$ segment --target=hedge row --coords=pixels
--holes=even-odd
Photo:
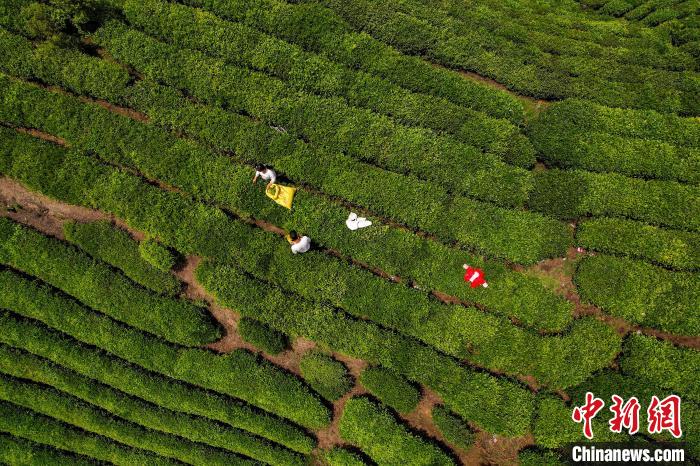
[[[638,380],[644,379],[650,387],[659,387],[671,390],[687,399],[700,403],[700,381],[697,376],[700,371],[700,353],[697,349],[676,347],[672,343],[640,335],[630,335],[624,344],[624,351],[620,363],[623,372]]]
[[[504,92],[464,78],[458,74],[442,68],[435,67],[418,58],[404,55],[363,33],[356,33],[344,22],[331,12],[312,4],[296,5],[277,0],[258,0],[246,2],[231,0],[186,0],[182,3],[207,9],[224,18],[241,22],[249,26],[298,45],[307,50],[315,52],[335,62],[340,63],[351,69],[357,69],[376,75],[407,89],[446,98],[456,104],[484,112],[495,117],[506,118],[520,124],[523,119],[523,105],[518,99]]]
[[[131,238],[129,234],[113,226],[108,222],[102,221],[89,223],[66,222],[63,227],[66,240],[74,244],[96,258],[122,270],[126,276],[135,282],[144,286],[158,293],[169,295],[176,295],[182,286],[175,276],[157,269],[143,259],[139,251],[140,244]]]
[[[221,336],[221,329],[207,310],[184,300],[163,297],[136,285],[104,263],[96,260],[71,245],[4,218],[0,218],[0,262],[30,275],[37,277],[75,297],[88,306],[120,321],[163,338],[171,342],[189,346],[198,346],[214,341]]]
[[[336,360],[328,355],[318,351],[312,351],[304,355],[300,362],[300,371],[302,376],[312,388],[325,398],[331,401],[337,400],[351,389],[354,383],[353,377],[349,373],[347,367],[341,362]]]
[[[672,333],[695,336],[700,335],[700,276],[694,273],[674,272],[636,260],[600,255],[585,258],[580,262],[574,278],[579,293],[583,299],[602,308],[609,314],[623,318],[631,323],[655,328]]]
[[[154,239],[148,238],[139,243],[138,248],[140,256],[145,262],[161,272],[169,272],[174,266],[177,261],[177,259],[173,253],[167,248]]]
[[[170,89],[144,82],[136,86],[129,100],[131,105],[146,113],[154,124],[180,130],[220,150],[231,151],[248,163],[263,163],[273,166],[280,173],[291,179],[307,183],[330,195],[337,196],[399,222],[430,231],[446,241],[459,240],[492,255],[518,261],[532,261],[546,256],[562,254],[568,242],[568,235],[565,225],[536,213],[508,210],[465,198],[453,197],[436,184],[420,181],[411,176],[395,174],[361,162],[311,146],[224,110],[193,104]],[[362,179],[361,188],[358,187],[357,178]]]
[[[392,369],[409,379],[429,387],[439,393],[451,409],[491,432],[507,435],[519,435],[527,429],[531,415],[532,394],[517,384],[462,366],[456,361],[413,339],[382,328],[371,321],[353,318],[337,309],[285,293],[274,285],[251,278],[233,268],[218,272],[205,263],[197,269],[196,275],[200,283],[224,306],[235,309],[244,315],[253,316],[286,333],[314,340],[334,351]]]
[[[358,318],[368,318],[381,325],[418,339],[448,354],[496,371],[520,375],[534,375],[540,383],[562,388],[578,383],[589,374],[607,365],[620,350],[621,340],[614,330],[605,324],[594,319],[580,319],[575,321],[564,336],[542,336],[513,325],[508,319],[487,314],[477,308],[455,305],[445,305],[423,291],[394,284],[361,268],[348,268],[347,262],[315,251],[309,252],[302,257],[290,256],[286,242],[272,235],[250,227],[241,227],[234,241],[228,243],[230,254],[240,268],[260,279],[292,291],[308,299],[330,303]],[[226,277],[230,267],[224,262],[206,265],[214,274]]]
[[[379,224],[377,220],[371,229],[352,232],[342,226],[348,214],[347,209],[303,189],[297,192],[293,218],[272,203],[250,184],[251,172],[186,141],[174,139],[154,129],[112,114],[93,106],[75,104],[72,99],[27,85],[0,78],[0,85],[8,96],[15,95],[20,98],[8,98],[0,103],[0,116],[8,120],[22,123],[64,136],[115,161],[138,162],[150,177],[162,179],[179,186],[186,186],[197,198],[217,201],[244,217],[254,216],[287,228],[304,232],[321,244],[395,275],[470,301],[479,302],[506,315],[517,312],[516,317],[527,325],[558,330],[570,321],[570,303],[548,291],[536,280],[511,271],[502,265],[438,243],[403,230]],[[497,288],[473,290],[454,278],[464,261],[483,268],[493,282],[501,282]],[[9,167],[15,158],[27,157],[26,152],[38,152],[43,160],[46,145],[29,144],[32,148],[20,151],[23,138],[5,130],[8,136],[4,149]],[[185,244],[171,244],[184,253],[196,253],[188,244],[206,242],[208,248],[218,246],[216,256],[223,249],[208,237],[196,237],[184,232],[187,237]],[[153,232],[154,219],[163,217],[159,214],[137,228],[163,240],[174,226],[170,219],[165,227]],[[47,181],[39,181],[44,171],[26,173],[20,161],[11,176],[45,186]],[[189,212],[172,218],[198,217],[193,224],[215,221],[210,216],[188,208]],[[121,218],[142,217],[141,211],[146,208],[145,201],[130,199],[142,210],[128,215],[123,212],[128,205],[119,208]],[[196,155],[203,165],[194,167],[188,175],[179,168],[192,165],[191,158]],[[72,186],[80,192],[93,184],[76,178]],[[74,193],[67,202],[85,204],[84,195]],[[57,186],[57,197],[65,198],[67,189]],[[495,236],[488,239],[500,245],[509,241]],[[153,153],[169,155],[159,159],[160,163],[154,163]],[[112,212],[115,208],[112,201],[108,207],[103,204],[100,209]],[[96,134],[84,132],[84,128],[94,126]],[[48,115],[66,116],[50,121]],[[66,108],[72,109],[71,118],[63,112]],[[124,136],[112,135],[121,127]],[[405,255],[393,254],[398,249],[406,251]],[[112,133],[106,135],[103,129],[109,127]],[[81,133],[70,128],[81,126]],[[79,119],[81,109],[87,113]],[[221,233],[209,233],[220,238]],[[545,316],[542,309],[549,310]]]
[[[550,106],[529,126],[529,134],[537,150],[546,162],[562,168],[578,168],[598,172],[614,172],[628,175],[694,183],[700,182],[700,125],[690,119],[648,111],[611,109],[588,102],[569,99]]]
[[[434,423],[447,442],[465,451],[472,447],[474,443],[475,434],[466,422],[458,416],[453,413],[448,409],[441,405],[437,405],[432,409],[431,416]]]
[[[442,1],[421,1],[422,5],[431,8],[430,14],[442,22],[451,21],[453,27],[460,28],[483,29],[489,33],[514,42],[523,48],[535,48],[538,53],[549,53],[560,56],[585,57],[634,65],[648,66],[654,68],[672,70],[695,69],[697,65],[691,56],[664,42],[663,37],[653,38],[648,31],[644,31],[644,39],[624,37],[615,34],[616,30],[610,27],[607,36],[603,39],[591,30],[595,27],[603,26],[602,22],[587,18],[578,11],[567,10],[565,5],[557,5],[556,9],[545,10],[522,3],[510,4],[480,3],[477,8],[466,8],[451,0]],[[624,24],[615,24],[620,29]]]
[[[302,453],[310,453],[314,446],[313,440],[299,428],[235,399],[148,371],[93,347],[89,347],[69,336],[47,328],[37,322],[18,318],[5,312],[0,319],[3,331],[0,335],[0,340],[14,348],[18,348],[79,374],[89,380],[109,386],[120,392],[136,397],[167,410],[204,418],[217,423],[223,431],[229,426],[247,431]]]
[[[384,404],[394,409],[400,413],[407,413],[414,410],[417,406],[421,397],[421,393],[420,389],[400,375],[391,370],[377,366],[367,368],[361,373],[360,382],[364,387]]]
[[[558,452],[550,450],[527,449],[519,452],[518,457],[521,466],[564,466],[567,464]]]
[[[320,95],[343,97],[350,105],[366,108],[391,117],[404,124],[429,128],[450,133],[466,143],[494,153],[507,160],[526,166],[534,165],[534,152],[531,145],[512,123],[490,117],[482,113],[456,105],[444,99],[408,91],[381,78],[359,71],[351,70],[316,54],[306,52],[300,47],[275,38],[240,23],[224,21],[213,15],[191,7],[155,0],[144,2],[125,0],[121,7],[129,23],[152,35],[186,48],[196,49],[238,65],[255,69],[282,79],[295,89]]]
[[[202,102],[249,115],[269,125],[282,126],[289,132],[326,149],[331,153],[343,152],[354,159],[374,164],[397,173],[408,173],[480,199],[508,206],[522,205],[526,197],[530,179],[529,172],[524,169],[507,165],[494,155],[425,129],[398,125],[386,117],[375,114],[368,110],[349,106],[341,98],[326,98],[296,91],[279,79],[228,64],[223,60],[209,57],[200,52],[160,42],[121,23],[111,22],[94,33],[94,40],[115,58],[128,64],[147,77],[185,91]]]
[[[365,397],[354,397],[346,403],[339,425],[340,434],[343,439],[356,445],[376,462],[380,464],[444,465],[453,465],[457,463],[438,446],[412,432],[391,413],[381,405]]]
[[[182,463],[170,459],[157,456],[152,453],[114,442],[104,437],[93,434],[10,403],[0,400],[0,431],[37,443],[51,446],[63,450],[87,456],[96,460],[126,466],[135,464],[152,466],[171,465],[175,466]]]
[[[289,343],[288,337],[284,334],[273,329],[251,318],[243,317],[238,322],[237,330],[242,339],[269,354],[275,355],[280,353],[288,347]]]
[[[679,270],[695,270],[700,269],[700,234],[691,232],[664,229],[629,220],[606,218],[601,218],[582,222],[578,226],[576,232],[576,240],[579,245],[592,250],[642,259],[657,264]]]
[[[586,57],[560,57],[523,48],[505,39],[477,29],[464,30],[459,35],[447,30],[443,24],[437,25],[415,16],[415,8],[410,8],[406,2],[372,2],[365,0],[323,0],[322,4],[331,8],[357,30],[362,30],[406,53],[426,56],[446,66],[473,71],[497,80],[513,90],[538,98],[557,99],[568,97],[580,97],[618,107],[649,108],[666,112],[700,115],[700,106],[696,98],[699,85],[693,72],[671,72],[609,62],[599,59],[591,60]]]
[[[347,448],[335,447],[332,449],[323,453],[323,458],[329,466],[363,466],[369,464],[362,459],[356,452],[348,450]]]
[[[208,450],[197,443],[239,454],[271,464],[285,465],[306,463],[304,457],[256,438],[238,429],[224,428],[216,422],[164,409],[143,401],[131,397],[123,393],[25,352],[0,345],[0,371],[13,377],[28,380],[55,388],[58,392],[48,391],[42,402],[30,404],[33,410],[45,405],[47,409],[57,409],[65,402],[50,402],[51,398],[58,399],[60,392],[73,396],[68,400],[79,399],[125,421],[141,426],[149,431],[169,434],[182,438],[182,442],[208,455]],[[31,398],[23,398],[23,403],[31,403],[32,398],[41,395],[36,387],[20,387],[13,392],[29,391]],[[212,450],[216,459],[225,453],[217,450]],[[3,382],[11,388],[12,384],[5,380]],[[77,407],[82,406],[89,407],[83,403],[77,403]],[[14,397],[8,401],[17,401]]]
[[[54,293],[46,287],[27,280],[9,271],[0,273],[3,289],[9,290],[0,297],[0,307],[43,322],[52,327],[148,370],[244,400],[254,405],[310,428],[321,428],[329,422],[329,411],[311,391],[294,377],[247,351],[240,350],[221,356],[209,351],[175,346],[85,309],[75,302]]]
[[[79,466],[90,466],[94,464],[86,458],[77,455],[73,455],[60,450],[17,437],[2,433],[0,433],[0,461],[10,465],[39,466],[60,466],[69,464]]]
[[[89,432],[104,436],[114,441],[136,448],[151,451],[160,456],[192,464],[206,464],[225,465],[233,463],[256,464],[254,462],[228,452],[197,444],[176,436],[149,429],[113,416],[107,412],[50,388],[6,376],[0,374],[0,399],[7,401],[61,421]],[[149,414],[138,411],[137,416]]]
[[[668,432],[652,435],[647,433],[647,416],[646,411],[653,395],[662,399],[671,394],[680,392],[667,391],[654,381],[634,375],[630,376],[607,370],[587,380],[582,384],[569,392],[573,404],[580,406],[585,403],[585,394],[588,390],[605,401],[606,407],[597,416],[601,421],[606,423],[612,416],[612,412],[608,409],[612,402],[611,398],[614,393],[626,400],[633,396],[637,397],[641,405],[640,414],[640,430],[634,437],[635,440],[650,438],[660,441],[680,441],[686,444],[686,453],[700,459],[700,407],[695,400],[683,397],[681,404],[681,424],[683,435],[681,439],[676,439]]]
[[[528,201],[530,208],[564,219],[571,219],[587,215],[600,216],[624,217],[673,228],[700,231],[700,187],[669,181],[640,180],[612,173],[594,173],[577,170],[565,171],[554,169],[534,173],[533,188]]]

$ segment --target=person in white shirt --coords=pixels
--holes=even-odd
[[[259,165],[255,167],[256,171],[253,180],[253,184],[255,184],[258,178],[268,181],[268,186],[276,182],[276,173],[271,169],[264,166]]]
[[[296,231],[292,230],[286,237],[287,241],[291,244],[291,249],[293,254],[304,253],[310,249],[311,245],[311,241],[309,237],[305,236],[299,237]]]

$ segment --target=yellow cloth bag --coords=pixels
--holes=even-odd
[[[266,195],[280,205],[287,208],[291,210],[292,206],[293,199],[297,188],[289,187],[277,184],[270,184],[266,189]]]

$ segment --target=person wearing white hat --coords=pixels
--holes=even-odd
[[[364,217],[359,217],[352,211],[346,221],[346,225],[350,230],[354,231],[358,229],[367,227],[373,224]]]

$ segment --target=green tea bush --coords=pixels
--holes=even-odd
[[[329,410],[304,385],[288,373],[244,350],[235,351],[224,356],[218,356],[210,351],[173,345],[132,328],[120,324],[106,317],[90,311],[73,301],[54,293],[46,287],[27,280],[9,271],[0,273],[1,283],[13,291],[0,296],[1,307],[31,318],[39,320],[86,343],[91,344],[149,370],[244,400],[263,409],[299,423],[305,427],[318,428],[322,427],[329,422]]]
[[[152,238],[148,238],[140,242],[138,247],[141,258],[146,262],[156,269],[165,272],[170,271],[176,262],[176,258],[172,252]]]
[[[174,295],[179,292],[181,285],[177,278],[170,274],[162,272],[144,260],[139,252],[139,244],[129,236],[129,234],[114,227],[107,221],[87,223],[67,222],[63,228],[66,239],[84,250],[92,256],[122,270],[126,276],[135,282],[161,294]]]
[[[671,390],[685,398],[700,403],[700,380],[696,377],[700,370],[700,353],[697,349],[676,347],[672,343],[641,335],[630,335],[625,342],[623,355],[620,361],[621,368],[624,373],[638,380],[643,380],[652,387],[658,387]]]
[[[336,447],[323,453],[323,458],[329,466],[362,466],[368,464],[356,453],[345,448]]]
[[[465,451],[472,447],[474,443],[475,433],[463,419],[453,413],[442,405],[433,407],[431,415],[434,423],[438,429],[449,443]]]
[[[97,261],[78,249],[59,240],[44,235],[30,228],[3,218],[0,222],[0,262],[39,278],[77,298],[87,305],[116,319],[173,342],[189,346],[201,345],[215,340],[220,337],[221,331],[215,320],[204,308],[196,306],[186,301],[160,296],[137,286],[102,262]]]
[[[343,97],[350,105],[367,108],[391,117],[404,124],[426,127],[438,131],[446,131],[466,143],[492,152],[502,157],[518,157],[526,167],[534,164],[534,152],[529,143],[510,122],[489,117],[482,113],[458,106],[444,99],[411,92],[377,77],[347,68],[318,55],[304,51],[301,47],[275,38],[240,23],[224,21],[215,16],[187,6],[154,0],[146,2],[125,1],[121,7],[129,23],[150,34],[185,48],[196,49],[239,65],[252,68],[283,79],[296,89],[321,95]],[[286,60],[278,60],[281,55]]]
[[[0,399],[7,401],[72,425],[89,432],[104,436],[122,444],[152,452],[164,457],[185,462],[223,465],[246,460],[237,455],[194,443],[179,437],[144,428],[133,423],[111,415],[107,412],[77,399],[50,388],[6,376],[0,375]],[[138,412],[139,417],[149,413]]]
[[[696,233],[674,230],[667,230],[637,222],[623,219],[601,218],[579,223],[576,233],[577,244],[586,248],[606,253],[617,254],[640,259],[679,270],[695,270],[700,269],[700,234]]]
[[[533,186],[528,203],[532,209],[565,219],[572,219],[586,215],[601,216],[624,217],[673,228],[700,231],[700,187],[668,181],[643,180],[627,177],[613,173],[594,173],[577,170],[571,171],[553,170],[534,172]]]
[[[420,400],[421,394],[420,389],[398,374],[385,368],[379,367],[371,367],[366,369],[361,373],[360,380],[363,386],[383,403],[401,413],[408,413],[416,408]]]
[[[585,258],[579,263],[574,279],[582,299],[598,306],[611,315],[625,319],[630,323],[652,327],[668,332],[686,335],[697,335],[700,331],[700,279],[696,273],[674,272],[636,260],[600,255]]]
[[[342,438],[356,445],[364,452],[379,464],[388,463],[402,463],[418,465],[451,465],[456,464],[453,459],[435,445],[411,432],[387,410],[379,404],[364,397],[357,397],[349,400],[346,404],[339,425],[340,434]]]
[[[387,225],[376,225],[370,230],[355,232],[337,228],[347,219],[347,209],[317,195],[301,190],[297,192],[294,217],[287,215],[250,186],[250,171],[232,165],[228,159],[215,157],[212,153],[202,154],[202,160],[216,159],[216,167],[208,165],[195,172],[212,174],[214,169],[221,171],[221,176],[194,182],[187,176],[172,177],[182,165],[190,165],[189,156],[200,151],[197,146],[173,139],[154,129],[86,105],[77,106],[71,99],[30,86],[0,79],[0,85],[8,96],[18,94],[23,102],[31,102],[30,110],[47,107],[46,114],[66,116],[49,123],[47,117],[22,110],[17,100],[8,98],[0,103],[0,110],[5,118],[67,137],[116,161],[128,162],[121,148],[140,131],[145,132],[127,151],[152,178],[160,177],[178,185],[186,184],[199,199],[222,202],[240,216],[260,218],[288,229],[306,232],[317,242],[394,275],[472,302],[478,302],[505,315],[513,315],[530,327],[560,330],[571,320],[571,304],[545,289],[538,280],[510,270],[502,264],[436,242]],[[133,194],[101,195],[99,208],[115,213],[138,229],[158,237],[183,253],[215,256],[225,254],[223,244],[212,239],[224,235],[222,215],[213,209],[193,208],[179,197],[143,187],[153,192],[148,202]],[[1,161],[14,164],[4,170],[42,191],[73,203],[84,204],[86,197],[96,199],[97,194],[86,193],[101,184],[115,191],[131,183],[142,183],[135,178],[121,175],[126,180],[107,184],[98,180],[107,169],[102,165],[96,166],[86,158],[70,158],[67,164],[90,165],[86,167],[74,167],[85,179],[78,182],[69,169],[58,168],[65,158],[54,153],[56,149],[0,127],[7,138],[2,151],[7,154]],[[63,112],[65,108],[84,109],[88,114],[75,124],[85,129],[94,120],[104,121],[98,128],[109,127],[114,131],[124,124],[125,138],[115,142],[101,131],[85,140],[64,124],[74,120]],[[483,268],[490,280],[500,282],[500,287],[472,290],[455,277],[464,261]],[[165,147],[172,147],[173,164],[152,164],[153,156],[144,147],[158,153],[165,153]],[[207,233],[195,238],[170,218],[187,219],[191,228],[206,229]],[[180,212],[169,218],[151,207],[166,202],[173,210],[177,204]],[[65,180],[48,178],[51,172],[59,170]],[[495,239],[502,233],[486,231],[486,236]],[[41,158],[42,162],[25,160],[35,154]],[[397,248],[406,251],[405,255],[392,254]],[[542,244],[550,249],[550,239]],[[422,257],[422,262],[415,261],[413,257]],[[193,249],[193,242],[201,246]],[[531,232],[525,236],[531,241]],[[557,250],[567,247],[562,244]]]
[[[259,348],[269,354],[275,355],[280,353],[288,347],[289,343],[288,337],[284,334],[273,329],[253,319],[246,317],[242,317],[238,323],[238,332],[243,340]]]
[[[73,464],[77,466],[91,466],[93,463],[86,457],[75,455],[44,445],[6,434],[0,432],[0,460],[7,464],[23,465],[30,466],[58,466],[68,464]]]
[[[133,448],[69,425],[54,419],[4,401],[0,401],[0,431],[40,444],[75,453],[100,461],[116,464],[139,464],[153,466],[181,464],[180,462],[159,456],[141,449]]]
[[[532,394],[518,385],[469,368],[412,338],[385,329],[371,321],[353,318],[337,309],[286,293],[269,283],[253,279],[232,268],[215,270],[205,263],[196,272],[197,279],[224,306],[237,309],[241,314],[256,318],[292,336],[302,336],[318,342],[334,351],[389,368],[409,379],[435,390],[451,409],[491,432],[502,432],[506,435],[518,435],[526,430],[531,414]]]
[[[184,443],[205,454],[209,451],[196,443],[240,454],[271,464],[305,464],[304,458],[285,449],[279,448],[237,429],[224,429],[215,422],[160,408],[129,396],[93,380],[57,366],[30,354],[0,345],[0,371],[17,378],[43,384],[70,395],[87,403],[103,410],[111,415],[153,431],[181,437]],[[17,386],[17,379],[0,379],[0,384],[14,391],[9,401],[16,402],[18,398],[24,403],[28,403],[45,391],[37,386]],[[56,409],[65,416],[62,406],[71,402],[62,400],[53,404],[49,402],[51,398],[57,399],[64,398],[59,392],[47,391],[43,398],[44,402],[30,405],[33,410],[45,403],[48,409]],[[22,391],[27,391],[26,396],[17,398]],[[15,364],[8,363],[14,358]],[[106,414],[97,417],[104,418]],[[222,453],[213,456],[220,457]],[[77,402],[78,407],[83,403]]]
[[[530,449],[520,450],[518,457],[521,466],[564,466],[567,464],[558,452],[550,450]]]
[[[228,426],[244,430],[299,452],[307,454],[313,449],[314,443],[310,436],[299,427],[240,401],[169,377],[145,370],[101,350],[86,345],[64,334],[48,328],[34,321],[4,313],[0,318],[0,340],[13,348],[12,353],[5,352],[18,360],[31,359],[30,353],[42,359],[41,367],[61,367],[79,374],[94,383],[100,383],[164,409],[199,417],[218,423],[219,429],[224,429]],[[14,359],[2,358],[2,366],[5,371],[21,370],[21,366],[14,364]],[[28,361],[26,365],[40,371]]]
[[[300,370],[302,376],[310,386],[325,398],[331,401],[335,401],[350,390],[353,385],[353,378],[349,373],[346,366],[341,362],[336,360],[330,356],[318,351],[313,351],[304,355],[300,363]]]
[[[669,115],[664,115],[651,111],[642,111],[611,109],[588,102],[569,99],[549,106],[529,127],[529,133],[535,147],[546,162],[562,168],[578,168],[598,172],[614,172],[631,176],[641,176],[663,180],[679,181],[697,184],[700,180],[700,133],[691,120]],[[619,122],[624,118],[625,124]]]
[[[413,174],[419,178],[448,186],[453,190],[467,193],[473,197],[506,206],[522,205],[530,185],[529,171],[505,164],[496,156],[425,129],[401,126],[385,117],[366,110],[349,106],[340,98],[326,98],[296,91],[279,79],[227,64],[223,60],[207,57],[203,53],[160,42],[117,22],[111,22],[94,34],[95,41],[116,58],[130,65],[147,77],[187,91],[191,95],[204,103],[224,106],[229,110],[248,114],[269,125],[281,125],[290,133],[335,152],[342,152],[358,160],[371,163],[393,172]]]

